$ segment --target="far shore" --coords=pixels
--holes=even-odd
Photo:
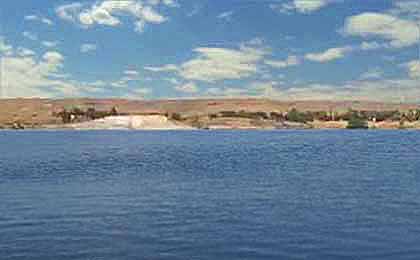
[[[316,129],[420,129],[420,104],[404,104],[358,101],[297,101],[291,102],[263,99],[228,99],[164,100],[147,101],[141,100],[109,99],[2,99],[0,103],[0,129],[77,130],[192,130],[197,129],[214,130],[229,129],[236,130]]]

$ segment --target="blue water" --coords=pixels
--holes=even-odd
[[[420,259],[420,132],[407,131],[336,131],[208,131],[152,132],[109,131],[85,132],[0,132],[0,259],[62,260],[67,259],[105,260],[124,259],[401,259]]]

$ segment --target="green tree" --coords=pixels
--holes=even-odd
[[[303,113],[298,111],[298,110],[294,108],[288,112],[286,116],[286,118],[288,121],[301,123],[305,123],[309,121],[313,121],[314,119],[313,115],[310,113]]]
[[[350,117],[349,121],[348,122],[347,129],[368,129],[368,124],[367,120],[360,116],[356,113],[353,113]]]

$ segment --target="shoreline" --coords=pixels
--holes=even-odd
[[[20,130],[24,129],[47,130],[144,130],[152,131],[161,130],[192,130],[196,129],[213,130],[235,130],[332,129],[359,128],[380,129],[409,129],[420,130],[420,104],[400,104],[360,101],[295,101],[291,102],[266,99],[201,99],[179,100],[136,100],[114,99],[0,99],[0,106],[4,107],[0,115],[0,129]]]

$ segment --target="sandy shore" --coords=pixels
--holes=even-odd
[[[85,130],[114,130],[122,129],[145,130],[172,130],[193,129],[192,127],[175,122],[168,119],[167,117],[158,115],[148,115],[146,116],[112,116],[87,122],[71,124],[65,126],[66,129]]]

